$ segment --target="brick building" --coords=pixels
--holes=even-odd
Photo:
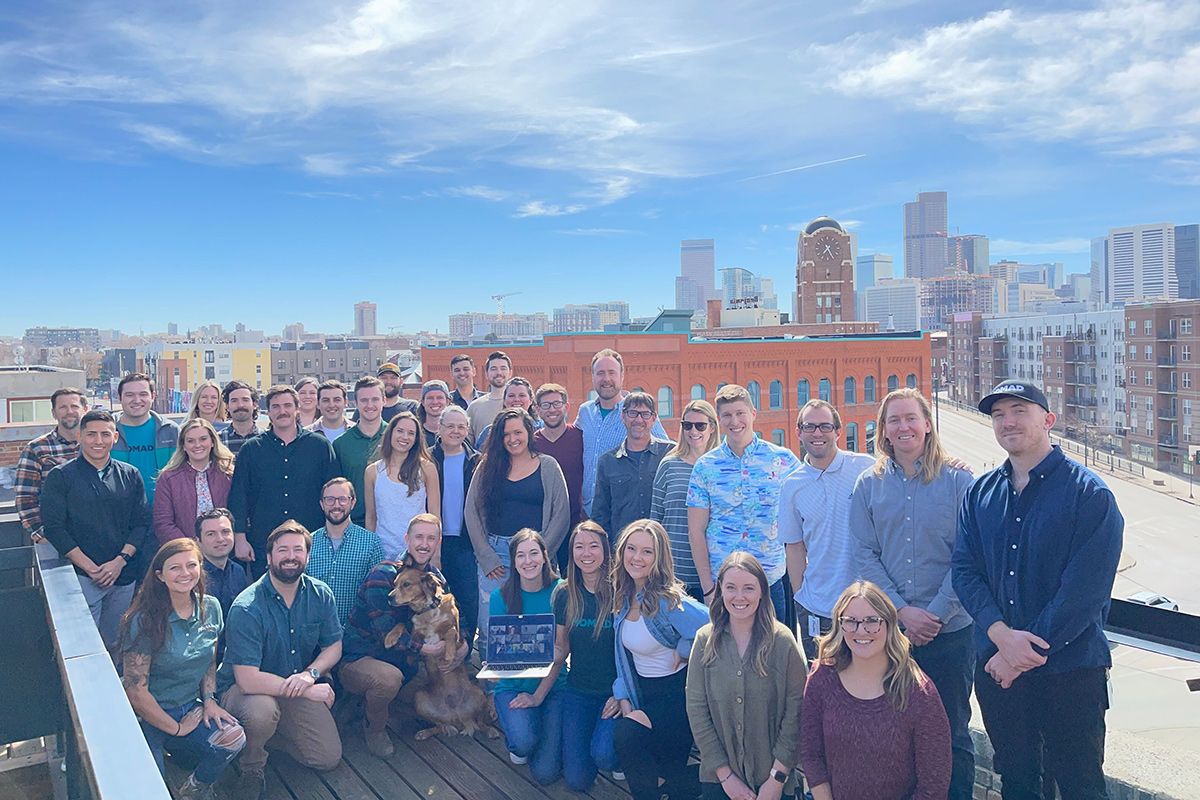
[[[678,414],[691,398],[713,399],[719,387],[729,382],[744,385],[758,401],[757,431],[765,438],[799,451],[795,427],[797,409],[810,398],[825,398],[839,407],[845,427],[843,443],[846,448],[868,453],[878,404],[890,389],[912,384],[928,394],[931,388],[929,335],[920,332],[812,338],[795,340],[701,340],[684,333],[631,332],[625,333],[547,335],[541,344],[503,346],[514,363],[514,374],[528,378],[535,387],[547,381],[563,384],[575,409],[592,394],[590,369],[593,353],[605,348],[615,349],[624,356],[626,389],[641,388],[657,398],[664,427],[673,438],[679,433]],[[421,357],[425,379],[450,380],[449,360],[459,352],[469,353],[480,366],[495,346],[469,348],[422,347]]]
[[[819,217],[808,224],[798,238],[797,251],[795,323],[828,323],[854,320],[854,265],[851,236],[843,230],[840,224],[828,217]]]
[[[947,327],[948,333],[947,350],[948,356],[947,381],[950,398],[959,402],[974,405],[981,399],[981,386],[985,385],[990,389],[995,384],[994,375],[982,375],[980,352],[983,314],[979,312],[962,312],[953,315]]]
[[[1200,441],[1200,430],[1193,426],[1193,408],[1200,408],[1200,333],[1196,325],[1200,314],[1200,300],[1150,302],[1125,305],[1125,329],[1129,451],[1133,459],[1160,469],[1183,471],[1184,461],[1194,460]]]

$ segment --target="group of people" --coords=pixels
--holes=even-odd
[[[625,778],[635,798],[771,799],[799,794],[798,767],[814,798],[970,798],[974,779],[970,696],[977,696],[1007,799],[1041,797],[1044,775],[1067,798],[1101,798],[1108,648],[1102,629],[1121,546],[1123,520],[1105,484],[1049,442],[1054,416],[1036,385],[1002,383],[980,403],[1009,459],[978,479],[942,449],[927,401],[916,388],[893,391],[879,404],[875,455],[844,451],[840,410],[822,399],[805,402],[796,419],[803,458],[755,433],[756,407],[745,387],[728,385],[683,407],[677,443],[666,436],[653,395],[625,389],[622,356],[604,349],[592,358],[593,398],[581,404],[571,423],[568,391],[559,384],[530,385],[501,350],[487,356],[483,392],[470,355],[451,359],[452,382],[426,381],[419,400],[402,398],[400,370],[388,363],[348,388],[335,381],[272,386],[262,400],[269,425],[258,428],[259,392],[244,381],[196,386],[190,414],[178,425],[152,410],[156,387],[146,374],[127,374],[117,386],[121,415],[88,408],[83,392],[64,388],[51,397],[56,428],[28,444],[18,465],[17,504],[25,528],[70,561],[156,758],[183,753],[194,768],[178,796],[203,798],[236,757],[238,798],[262,795],[268,743],[315,769],[332,769],[342,755],[333,702],[362,697],[364,741],[384,759],[395,750],[387,729],[393,699],[429,657],[454,670],[476,649],[485,654],[489,615],[553,613],[557,624],[554,664],[545,679],[502,679],[489,688],[513,762],[528,763],[534,778],[586,792],[601,769]],[[388,597],[405,564],[430,572],[458,601],[463,645],[454,653],[413,633],[411,610]]]

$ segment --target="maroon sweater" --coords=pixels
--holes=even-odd
[[[870,700],[855,699],[844,687],[835,669],[817,664],[806,683],[801,721],[801,765],[809,787],[829,782],[835,800],[945,800],[949,790],[952,761],[949,722],[936,689],[927,676],[911,691],[906,711],[897,713],[884,696]]]
[[[570,510],[570,530],[581,521],[582,511],[583,456],[584,452],[583,431],[568,423],[565,431],[557,440],[552,442],[544,436],[541,429],[534,434],[534,445],[538,452],[553,457],[560,466],[567,484]]]

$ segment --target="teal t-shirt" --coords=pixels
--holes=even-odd
[[[144,481],[148,503],[153,504],[156,481],[159,470],[155,448],[155,422],[152,416],[144,423],[136,427],[122,426],[122,432],[129,449],[127,462],[138,469]]]
[[[203,595],[204,617],[202,621],[196,607],[189,619],[181,619],[174,610],[170,615],[166,640],[159,650],[148,653],[151,659],[148,683],[150,693],[163,708],[171,709],[189,705],[200,698],[202,679],[213,664],[218,638],[223,628],[222,612],[218,601],[212,595]],[[131,621],[129,633],[130,652],[147,653],[146,643],[137,641],[142,619],[140,614]]]
[[[543,614],[552,613],[551,600],[554,588],[562,581],[557,579],[551,586],[537,592],[521,592],[523,614]],[[535,678],[524,679],[502,679],[496,682],[495,691],[509,691],[534,693],[541,681]],[[490,595],[489,606],[491,616],[510,614],[498,588]],[[555,688],[560,688],[566,684],[566,672],[560,674],[556,682]]]
[[[613,618],[611,611],[607,614],[599,636],[594,635],[599,610],[596,595],[581,586],[583,601],[582,613],[568,631],[570,651],[570,669],[566,681],[572,689],[582,693],[609,696],[617,676],[615,660]],[[558,626],[565,626],[569,593],[565,583],[553,599],[554,612]]]

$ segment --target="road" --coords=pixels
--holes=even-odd
[[[1138,591],[1149,590],[1165,595],[1179,604],[1181,611],[1200,615],[1200,507],[1124,479],[1099,467],[1098,472],[1114,494],[1125,520],[1124,556],[1113,592],[1114,596],[1124,598]],[[939,410],[939,433],[948,452],[967,461],[977,475],[1003,461],[1005,454],[995,441],[990,425],[981,417],[942,406]]]

